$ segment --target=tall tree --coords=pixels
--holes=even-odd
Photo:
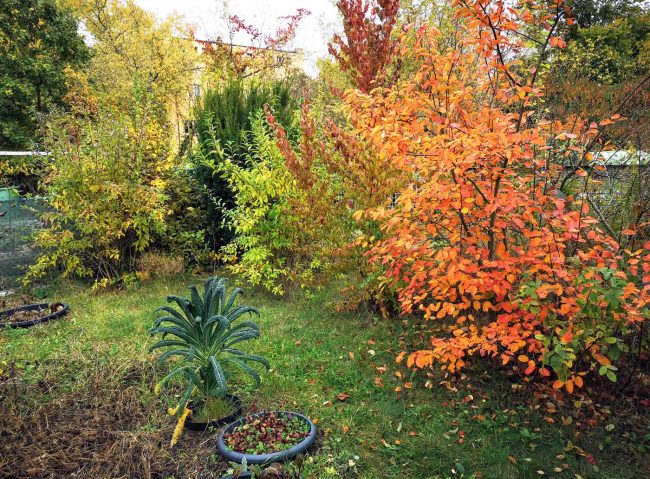
[[[165,122],[171,119],[179,119],[178,131],[182,130],[183,122],[190,115],[192,103],[191,93],[193,83],[200,82],[198,56],[191,41],[191,30],[180,17],[172,16],[159,21],[153,13],[143,10],[132,0],[70,0],[81,15],[83,22],[93,39],[93,56],[89,78],[94,90],[106,105],[111,105],[123,111],[132,108],[134,82],[145,85],[153,94],[153,107],[157,108],[160,121]],[[175,118],[180,112],[183,118]]]
[[[391,36],[397,21],[399,9],[399,0],[373,0],[369,2],[365,0],[339,0],[336,5],[343,18],[344,38],[337,34],[333,37],[332,42],[328,45],[329,51],[338,61],[342,69],[350,74],[354,83],[361,91],[368,92],[376,82],[381,80],[394,57],[397,46],[396,40]]]
[[[60,105],[66,92],[66,70],[80,68],[89,58],[88,49],[78,31],[77,21],[70,11],[53,0],[3,0],[0,10],[0,148],[30,148],[36,137],[37,115],[56,105]]]

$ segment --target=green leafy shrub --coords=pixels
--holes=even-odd
[[[196,115],[196,132],[198,139],[198,150],[194,158],[193,174],[203,189],[207,205],[207,216],[210,220],[208,235],[212,247],[215,251],[230,239],[230,231],[222,226],[225,216],[225,212],[233,207],[235,202],[234,195],[227,181],[215,172],[226,157],[239,166],[245,166],[251,137],[251,115],[269,105],[282,125],[287,126],[291,124],[297,103],[290,90],[289,85],[283,82],[264,83],[256,81],[245,82],[238,79],[233,79],[220,89],[207,92],[201,108]]]
[[[285,165],[284,159],[271,134],[263,116],[261,112],[252,116],[250,138],[244,147],[248,152],[244,166],[230,157],[219,165],[218,170],[235,194],[233,208],[227,212],[227,224],[234,234],[234,239],[221,250],[225,255],[230,271],[240,276],[253,285],[260,284],[275,294],[282,294],[286,283],[295,281],[302,285],[309,284],[314,277],[314,273],[326,267],[328,260],[319,255],[318,243],[321,239],[311,234],[318,231],[306,227],[304,218],[296,211],[295,206],[304,202],[306,198],[302,190],[297,187],[295,179]]]
[[[254,379],[256,386],[260,384],[260,375],[249,363],[258,363],[264,365],[268,371],[269,362],[261,356],[246,353],[233,347],[238,343],[260,337],[259,325],[249,320],[236,322],[245,315],[260,315],[256,308],[248,306],[236,306],[237,297],[244,292],[240,289],[235,289],[228,297],[225,279],[213,277],[205,283],[202,297],[194,286],[190,287],[191,299],[172,296],[168,296],[167,300],[176,304],[179,310],[166,306],[158,309],[167,314],[158,318],[150,331],[152,335],[161,334],[162,338],[151,347],[150,351],[170,347],[157,359],[161,364],[176,355],[180,360],[174,363],[173,369],[156,385],[156,393],[174,378],[182,378],[186,385],[176,408],[172,411],[180,418],[171,445],[176,442],[189,411],[187,405],[194,398],[198,398],[201,403],[224,397],[228,390],[228,381],[234,369],[239,369]]]
[[[93,117],[79,117],[58,113],[51,116],[47,124],[45,147],[50,152],[49,163],[42,183],[49,209],[43,218],[47,226],[37,233],[35,240],[42,253],[25,277],[26,283],[35,280],[56,269],[64,276],[94,278],[96,287],[133,279],[135,261],[166,228],[165,219],[168,213],[165,191],[166,179],[173,165],[173,159],[169,153],[166,130],[151,115],[144,94],[138,104],[130,114],[100,111]]]

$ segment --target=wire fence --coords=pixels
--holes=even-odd
[[[42,227],[42,223],[39,218],[44,209],[44,203],[41,199],[19,197],[7,198],[0,197],[0,289],[16,286],[24,273],[26,267],[34,261],[38,253],[37,249],[33,245],[31,239],[36,230]]]
[[[40,219],[45,207],[45,201],[33,196],[37,191],[28,185],[36,184],[37,170],[49,153],[41,151],[0,151],[0,290],[18,286],[21,276],[25,273],[25,269],[36,259],[38,252],[33,245],[32,237],[37,230],[43,226]]]

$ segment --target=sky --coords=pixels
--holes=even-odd
[[[294,14],[298,8],[307,8],[312,14],[301,21],[295,38],[289,48],[303,48],[305,52],[305,71],[312,76],[316,74],[315,59],[327,55],[327,43],[333,33],[339,29],[340,22],[333,0],[154,0],[135,0],[139,6],[155,13],[162,18],[174,13],[184,16],[187,21],[195,26],[198,38],[214,38],[220,34],[224,39],[228,38],[226,25],[223,19],[229,14],[236,14],[246,22],[267,33],[273,33],[280,23],[279,17]],[[235,39],[235,43],[243,43],[243,39]]]

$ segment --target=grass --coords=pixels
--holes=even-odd
[[[613,406],[597,407],[598,417],[586,419],[569,399],[564,401],[512,381],[501,372],[475,368],[459,379],[409,371],[394,362],[400,339],[411,339],[402,321],[380,319],[367,314],[334,311],[335,291],[323,290],[312,299],[275,299],[258,292],[244,297],[246,303],[260,307],[262,338],[245,346],[267,356],[273,366],[257,392],[244,385],[240,391],[248,410],[295,409],[316,419],[322,435],[318,448],[307,462],[306,477],[411,478],[604,478],[647,478],[647,428],[636,416],[617,414]],[[149,477],[219,477],[226,467],[212,454],[212,434],[184,433],[174,451],[169,452],[167,444],[175,421],[163,413],[173,398],[153,396],[150,385],[161,372],[155,369],[137,376],[133,371],[153,361],[146,348],[154,342],[147,332],[166,294],[184,294],[187,284],[200,278],[152,282],[136,290],[96,294],[79,287],[65,287],[55,298],[71,304],[72,314],[65,320],[26,330],[0,332],[1,360],[7,364],[0,395],[7,396],[16,383],[28,385],[14,407],[0,412],[20,417],[35,407],[53,407],[65,394],[104,408],[116,401],[129,404],[135,394],[145,415],[128,433],[139,454],[147,455],[139,441],[152,441],[151,467],[138,474]],[[105,477],[129,477],[109,472],[104,468]],[[124,411],[108,412],[108,420]]]

